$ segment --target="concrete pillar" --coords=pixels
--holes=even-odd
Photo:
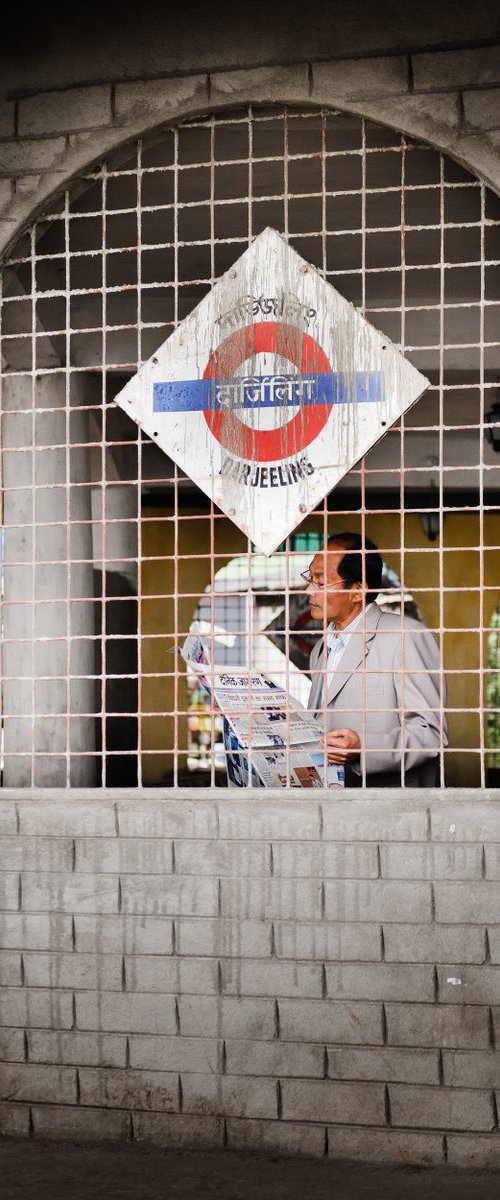
[[[42,375],[34,382],[27,376],[5,378],[3,389],[4,507],[5,549],[3,637],[4,786],[91,786],[96,780],[95,742],[96,697],[90,464],[87,405],[100,393],[94,379],[77,374],[71,375],[71,394],[67,405],[65,374]]]
[[[127,484],[119,482],[107,484],[104,490],[104,513],[103,509],[103,489],[94,484],[92,491],[93,549],[94,565],[97,570],[117,573],[126,578],[135,592],[137,591],[138,571],[138,488],[136,483]],[[108,449],[107,456],[107,464],[112,456]]]

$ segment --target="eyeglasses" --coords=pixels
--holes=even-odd
[[[332,585],[325,581],[320,583],[311,575],[309,571],[305,571],[300,573],[300,577],[304,580],[306,584],[313,584],[317,590],[327,590],[330,586],[330,589]]]

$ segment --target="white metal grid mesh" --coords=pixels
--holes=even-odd
[[[440,677],[448,676],[449,747],[440,750],[441,782],[485,784],[487,761],[484,718],[488,628],[498,597],[497,458],[485,435],[485,417],[498,396],[498,310],[500,286],[500,203],[484,185],[437,151],[355,117],[316,110],[254,109],[191,121],[125,148],[75,182],[20,240],[5,265],[2,313],[2,423],[4,518],[3,659],[4,783],[27,784],[221,782],[214,745],[217,725],[188,701],[184,666],[176,653],[206,592],[209,598],[208,628],[219,622],[221,589],[233,625],[232,662],[266,665],[259,613],[273,599],[281,614],[283,675],[290,684],[290,652],[299,635],[289,612],[308,553],[290,540],[266,567],[230,523],[113,405],[113,397],[265,226],[273,225],[432,380],[428,393],[306,522],[302,529],[314,536],[349,527],[371,536],[396,576],[392,595],[411,592],[440,644]],[[233,577],[221,584],[219,573],[232,560]],[[205,764],[205,774],[187,772],[196,759]],[[188,745],[196,720],[198,743]]]

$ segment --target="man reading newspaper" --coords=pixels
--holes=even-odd
[[[315,713],[323,735],[322,743],[330,763],[343,764],[346,772],[346,786],[398,787],[403,786],[435,787],[439,784],[440,752],[447,744],[447,729],[444,717],[445,687],[438,645],[433,633],[418,621],[401,613],[385,613],[375,602],[381,588],[383,560],[374,543],[353,532],[332,535],[312,560],[309,571],[303,574],[312,616],[324,625],[310,659],[312,682],[308,708]]]

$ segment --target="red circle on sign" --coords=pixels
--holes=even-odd
[[[271,430],[255,430],[240,420],[233,411],[204,410],[204,417],[213,435],[225,449],[237,457],[260,462],[280,461],[299,454],[315,439],[326,425],[332,405],[306,405],[285,426]],[[222,380],[233,378],[237,369],[249,358],[260,352],[272,352],[290,360],[302,374],[322,374],[331,372],[331,367],[324,351],[311,336],[290,325],[273,322],[259,322],[236,331],[228,336],[211,355],[204,373],[204,379]]]

